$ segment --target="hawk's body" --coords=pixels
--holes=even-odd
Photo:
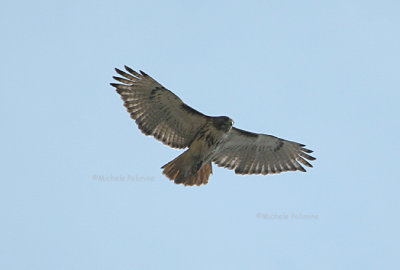
[[[232,127],[233,122],[228,116],[214,117],[207,116],[195,110],[184,103],[175,95],[142,71],[140,74],[125,66],[127,73],[118,69],[115,70],[125,78],[113,77],[124,84],[112,84],[124,101],[124,105],[143,133],[152,136],[173,148],[190,148],[172,161],[162,167],[166,176],[177,183],[181,183],[185,185],[197,185],[206,184],[212,171],[211,162],[229,169],[234,169],[237,174],[270,174],[297,170],[306,171],[299,163],[309,167],[313,166],[304,159],[312,160],[316,159],[306,154],[312,152],[300,144],[264,134],[256,134]]]
[[[207,183],[209,176],[212,172],[212,168],[211,163],[216,151],[217,151],[218,147],[227,135],[227,134],[232,127],[232,120],[227,117],[212,117],[199,131],[190,145],[188,150],[171,162],[163,166],[165,175],[177,183],[183,183],[186,185],[192,185],[196,184],[199,185]]]

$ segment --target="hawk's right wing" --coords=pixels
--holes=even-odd
[[[147,135],[151,135],[165,144],[171,147],[178,148],[187,148],[194,139],[196,134],[207,121],[207,116],[195,110],[187,105],[178,97],[142,71],[138,73],[125,65],[127,73],[116,68],[117,73],[124,77],[112,77],[116,80],[124,84],[110,83],[121,96],[128,111],[142,132]]]

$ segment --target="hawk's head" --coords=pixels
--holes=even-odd
[[[221,130],[225,132],[229,132],[232,127],[234,123],[234,121],[230,118],[226,116],[223,116],[219,117],[213,117],[213,125],[219,130]]]

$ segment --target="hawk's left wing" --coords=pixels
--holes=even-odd
[[[304,172],[306,171],[299,163],[309,167],[313,166],[306,160],[315,160],[315,158],[306,153],[314,152],[303,147],[305,145],[264,134],[257,134],[249,132],[236,128],[232,128],[228,135],[219,148],[213,162],[220,166],[230,169],[234,169],[236,174],[273,174],[288,171],[294,171],[299,170]]]

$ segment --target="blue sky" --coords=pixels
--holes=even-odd
[[[0,80],[2,132],[0,208],[1,218],[0,269],[339,269],[399,269],[399,181],[398,177],[399,129],[400,5],[398,1],[163,1],[39,1],[4,1],[0,4],[1,48]],[[239,128],[273,135],[306,144],[317,159],[307,173],[293,172],[270,176],[237,176],[231,171],[216,167],[208,185],[200,187],[185,187],[174,184],[162,175],[160,167],[181,153],[143,135],[127,114],[118,95],[110,85],[115,68],[125,65],[143,70],[175,93],[189,105],[208,115],[229,115]]]

